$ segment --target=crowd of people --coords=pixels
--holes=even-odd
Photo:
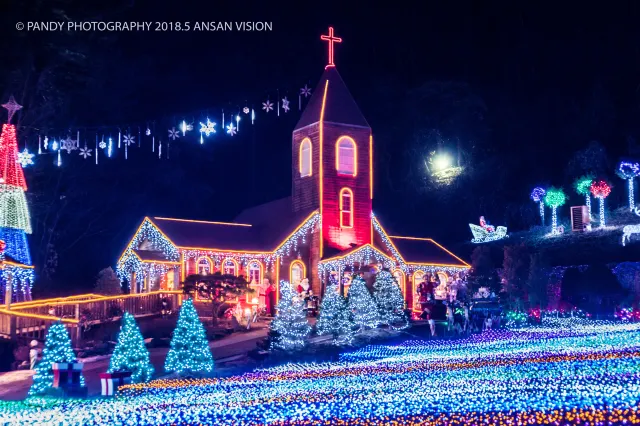
[[[466,301],[466,286],[457,274],[453,279],[449,278],[446,283],[438,282],[435,274],[427,274],[416,290],[419,305],[421,310],[420,319],[427,320],[429,324],[431,334],[434,338],[437,334],[436,327],[436,321],[442,321],[446,323],[446,331],[448,335],[463,335],[495,328],[500,328],[502,320],[500,311],[488,309],[483,309],[475,303]]]

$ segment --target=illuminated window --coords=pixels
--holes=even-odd
[[[223,274],[233,275],[237,275],[237,266],[236,262],[231,259],[228,259],[224,261],[223,266]]]
[[[200,275],[205,275],[210,274],[212,269],[210,260],[207,258],[203,257],[198,259],[197,266],[197,273]]]
[[[258,285],[262,282],[261,273],[262,271],[260,263],[257,261],[252,261],[248,266],[248,279],[249,283]]]
[[[305,277],[305,265],[301,261],[297,260],[292,263],[290,269],[290,281],[295,291],[297,287]]]
[[[344,136],[337,141],[336,148],[336,168],[339,174],[356,176],[357,172],[357,148],[354,140],[348,137]]]
[[[353,195],[352,191],[348,188],[343,188],[340,192],[340,227],[347,228],[353,227]]]
[[[307,138],[302,141],[300,145],[299,160],[299,169],[301,177],[312,176],[312,145],[310,140]]]

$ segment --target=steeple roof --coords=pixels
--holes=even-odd
[[[321,117],[325,87],[327,88],[326,99],[324,109],[324,122],[352,125],[369,128],[370,127],[341,77],[335,66],[327,66],[301,117],[294,130],[302,128],[320,121]]]

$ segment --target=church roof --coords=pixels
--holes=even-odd
[[[155,217],[150,218],[154,225],[175,245],[182,248],[197,248],[222,251],[226,250],[256,252],[271,252],[303,222],[314,210],[292,213],[291,198],[285,198],[251,208],[244,211],[238,216],[234,222],[216,222]]]
[[[370,128],[370,127],[341,77],[335,66],[327,66],[319,82],[301,116],[301,117],[294,130],[296,130],[321,121],[323,102],[326,86],[326,100],[324,103],[324,116],[323,121],[326,123],[333,123],[353,125]]]
[[[138,257],[141,261],[146,262],[162,262],[167,263],[166,257],[163,253],[158,251],[144,250],[140,250],[134,249],[133,251]],[[180,263],[178,262],[170,262],[173,263]]]
[[[430,238],[403,237],[397,236],[389,236],[391,241],[404,260],[408,263],[441,266],[470,267],[469,265],[460,258]]]

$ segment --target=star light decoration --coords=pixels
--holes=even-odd
[[[290,109],[290,101],[286,98],[288,97],[284,97],[282,100],[282,109],[286,112],[288,112]]]
[[[328,424],[399,424],[408,425],[479,424],[494,425],[541,424],[581,425],[590,424],[636,424],[640,414],[637,389],[640,385],[640,327],[639,323],[596,321],[574,318],[551,320],[543,318],[541,326],[526,326],[519,330],[490,331],[453,341],[408,341],[401,344],[369,345],[359,350],[342,354],[338,361],[313,363],[294,362],[230,377],[161,379],[153,382],[121,386],[115,399],[70,399],[39,403],[9,402],[0,406],[0,422],[27,424],[65,424],[71,419],[77,424],[101,425],[106,417],[116,424],[262,424],[302,426]]]
[[[35,155],[30,153],[26,147],[25,147],[23,151],[19,153],[18,152],[18,156],[17,160],[18,162],[23,168],[34,164],[33,159]]]
[[[267,101],[262,103],[262,109],[267,113],[273,110],[273,103],[268,100]]]
[[[2,105],[3,108],[7,109],[8,113],[8,116],[7,123],[11,123],[11,121],[14,115],[18,110],[22,109],[22,105],[19,105],[15,100],[14,96],[12,95],[11,95],[8,102]]]
[[[135,144],[135,136],[133,136],[129,134],[128,134],[124,136],[123,141],[123,142],[127,147],[133,144]]]

